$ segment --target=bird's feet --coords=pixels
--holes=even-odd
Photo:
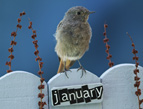
[[[82,72],[81,79],[83,77],[83,73],[86,73],[86,71],[81,65],[77,70],[77,71],[82,70]]]
[[[65,73],[66,77],[69,78],[67,74],[67,71],[71,71],[70,72],[72,71],[70,69],[66,70],[68,69],[64,69],[63,73]]]

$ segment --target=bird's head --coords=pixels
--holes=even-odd
[[[85,22],[89,19],[88,18],[91,13],[95,13],[96,12],[91,12],[87,9],[85,7],[79,6],[75,6],[77,7],[73,7],[69,9],[66,13],[64,18],[68,20],[79,21]]]

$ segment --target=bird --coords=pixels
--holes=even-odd
[[[83,76],[83,72],[87,73],[86,72],[86,71],[81,64],[79,60],[80,60],[85,53],[89,48],[89,44],[91,39],[92,33],[91,27],[90,26],[88,22],[89,15],[96,12],[92,11],[90,11],[86,8],[82,6],[76,6],[69,9],[68,10],[65,14],[63,18],[58,25],[56,31],[55,36],[56,42],[55,51],[57,54],[59,58],[60,64],[59,62],[59,67],[57,73],[64,72],[65,72],[66,76],[68,77],[66,73],[73,64],[74,64],[77,60],[80,66],[77,71],[82,70],[82,74],[81,78]]]

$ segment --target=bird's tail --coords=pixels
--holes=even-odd
[[[58,72],[57,73],[63,72],[65,69],[64,68],[66,68],[66,70],[69,70],[70,67],[75,63],[75,61],[68,60],[65,62],[63,60],[59,58],[60,61],[59,68],[58,68]],[[66,65],[65,64],[66,64]],[[65,65],[65,66],[64,66]]]

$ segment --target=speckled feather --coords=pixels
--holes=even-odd
[[[87,22],[88,18],[89,12],[86,8],[77,6],[79,7],[74,7],[68,10],[63,19],[59,24],[57,28],[56,35],[55,35],[57,42],[55,49],[55,52],[56,50],[58,56],[64,61],[69,60],[77,60],[81,58],[84,54],[86,50],[87,51],[89,47],[89,43],[91,38],[92,32],[91,34],[91,29],[89,23]],[[80,16],[75,13],[80,12],[84,14]]]
[[[55,49],[56,52],[59,57],[60,63],[59,68],[57,73],[59,73],[65,71],[65,69],[67,70],[73,65],[75,61],[80,59],[88,49],[89,47],[89,43],[91,38],[92,32],[91,34],[91,29],[89,23],[87,22],[89,15],[91,12],[85,8],[80,6],[76,6],[78,7],[73,7],[68,10],[65,15],[63,19],[58,25],[57,30],[55,36],[57,43]]]

